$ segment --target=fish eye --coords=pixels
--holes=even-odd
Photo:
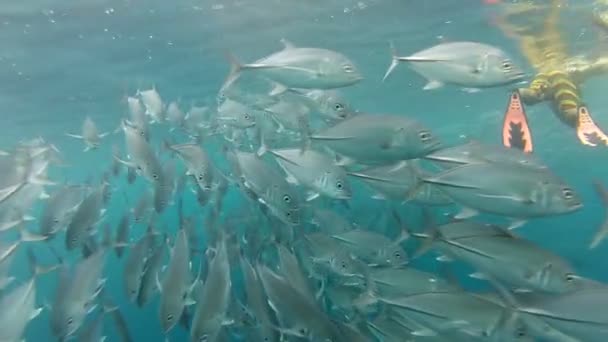
[[[339,180],[336,184],[336,188],[338,189],[342,189],[343,187],[342,181],[341,183]]]
[[[67,325],[72,325],[73,324],[73,320],[70,316],[67,321]]]
[[[291,201],[291,196],[287,195],[284,195],[283,197],[283,201],[287,203],[290,203]]]
[[[426,142],[430,140],[432,137],[431,133],[427,131],[423,131],[419,133],[419,138],[420,138],[422,142]]]
[[[502,64],[502,68],[505,70],[509,70],[512,69],[512,65],[510,61],[504,61]]]
[[[347,73],[351,73],[354,72],[354,68],[353,66],[349,64],[346,64],[342,66],[343,71]]]
[[[197,178],[199,181],[203,181],[204,177],[203,174],[199,174]]]
[[[153,179],[158,180],[159,179],[159,175],[155,173],[155,174],[152,175]]]
[[[565,275],[565,278],[567,282],[573,282],[576,278],[575,274],[569,273]]]
[[[341,103],[337,103],[334,105],[334,109],[337,111],[343,110],[344,108],[344,107]]]
[[[174,316],[172,314],[168,314],[167,317],[167,321],[169,322],[173,321]]]
[[[574,196],[573,191],[570,189],[566,188],[562,190],[562,194],[565,199],[572,199]]]
[[[250,120],[251,116],[247,113],[244,114],[244,119],[246,120]]]
[[[401,259],[402,257],[402,255],[400,251],[395,251],[393,254],[394,257],[398,259]]]
[[[198,341],[203,342],[207,341],[208,339],[208,335],[206,334],[201,336],[200,336],[198,340]]]
[[[56,218],[52,220],[54,221],[53,222],[56,224],[57,224],[61,221],[60,220]]]

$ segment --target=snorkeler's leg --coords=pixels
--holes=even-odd
[[[520,94],[518,90],[514,90],[510,96],[508,105],[504,117],[502,133],[503,141],[503,146],[510,148],[517,148],[522,150],[527,153],[531,153],[533,150],[533,145],[531,133],[525,111]]]
[[[604,145],[608,145],[608,136],[596,125],[591,116],[587,107],[583,105],[578,107],[577,114],[578,117],[576,130],[578,138],[581,143],[588,146],[597,146],[598,143],[603,143]]]

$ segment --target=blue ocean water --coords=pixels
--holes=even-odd
[[[243,61],[253,61],[281,48],[280,39],[284,37],[299,46],[313,46],[336,50],[350,57],[363,72],[364,81],[343,91],[350,104],[361,112],[403,114],[425,123],[447,146],[469,139],[500,144],[501,125],[510,87],[500,87],[469,94],[454,86],[432,91],[421,90],[426,81],[405,66],[400,66],[386,82],[380,82],[390,60],[389,41],[393,41],[402,54],[412,53],[443,41],[473,40],[500,46],[531,74],[533,70],[518,50],[518,46],[491,23],[493,8],[477,0],[416,1],[412,0],[217,0],[99,0],[77,1],[27,0],[0,4],[0,107],[4,111],[1,122],[0,146],[10,148],[20,141],[42,137],[60,150],[66,165],[51,170],[51,178],[76,183],[98,178],[111,164],[113,143],[124,144],[123,134],[112,134],[103,140],[99,149],[85,153],[81,142],[64,135],[78,132],[85,117],[90,116],[102,132],[114,131],[127,114],[126,95],[155,86],[165,102],[179,100],[181,104],[212,106],[229,69],[226,52],[236,55]],[[607,151],[604,147],[590,148],[579,144],[573,131],[557,120],[547,105],[537,105],[526,110],[535,138],[535,154],[582,195],[584,209],[568,215],[532,220],[517,233],[571,261],[580,275],[604,282],[608,280],[604,261],[608,246],[604,244],[591,251],[586,247],[603,220],[605,208],[591,186],[594,180],[607,183],[608,163],[604,162]],[[158,297],[143,308],[136,307],[125,296],[121,277],[124,258],[119,260],[113,253],[107,259],[105,292],[118,304],[134,341],[161,341],[165,339],[158,322]],[[585,14],[593,8],[593,2],[580,0],[570,11],[563,33],[574,55],[602,49],[601,33],[591,25]],[[113,195],[103,220],[115,227],[126,206],[132,206],[149,185],[142,179],[129,186],[123,178],[112,182]],[[370,192],[357,182],[348,213],[351,221],[369,224],[376,215],[388,211],[386,203],[370,199]],[[603,95],[608,76],[599,75],[583,85],[584,99],[599,126],[608,128],[608,98]],[[49,323],[49,310],[44,310],[27,328],[25,338],[28,342],[53,340]],[[241,194],[232,188],[225,199],[221,215],[225,218],[246,217],[248,210]],[[53,273],[39,279],[37,299],[39,305],[51,304],[57,280]],[[173,205],[159,217],[158,225],[171,235],[177,231],[177,211]],[[29,277],[24,249],[20,249],[11,273],[20,281]],[[422,225],[418,208],[404,205],[398,209],[406,222],[415,227]],[[186,213],[198,216],[199,225],[207,211],[199,207],[193,195],[187,192],[184,205]],[[165,126],[157,125],[150,131],[157,148],[170,134]],[[108,341],[119,341],[112,320],[106,319],[104,331]],[[179,326],[167,336],[172,341],[188,339],[188,331]],[[222,164],[221,146],[209,146],[213,159]],[[43,262],[53,263],[52,254],[43,248],[36,250]],[[145,225],[132,228],[132,242],[143,234]],[[420,267],[433,271],[438,266],[431,260],[424,260]],[[75,262],[80,257],[78,252],[66,255],[66,262]],[[462,280],[472,289],[484,285],[471,280]],[[62,249],[63,239],[61,235],[50,243]],[[44,204],[39,202],[33,209],[34,218]],[[236,290],[247,285],[235,283]]]

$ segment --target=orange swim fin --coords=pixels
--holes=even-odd
[[[507,109],[504,116],[503,129],[502,133],[503,137],[503,146],[510,148],[517,148],[522,150],[527,153],[532,153],[533,149],[533,145],[531,133],[529,128],[526,114],[518,91],[512,91]]]
[[[608,146],[608,138],[600,128],[594,123],[586,106],[580,106],[578,109],[578,113],[577,134],[579,141],[583,144],[589,146],[597,146],[598,141]]]

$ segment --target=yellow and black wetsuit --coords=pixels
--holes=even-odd
[[[608,137],[594,124],[582,99],[579,85],[585,78],[598,71],[604,69],[608,70],[608,64],[602,58],[592,64],[581,60],[571,63],[572,58],[568,56],[567,48],[562,38],[558,27],[560,11],[562,7],[562,0],[551,0],[551,5],[543,20],[541,30],[523,26],[518,26],[508,23],[510,14],[504,15],[498,23],[500,28],[509,35],[517,37],[523,54],[536,70],[536,74],[528,86],[517,90],[523,104],[532,105],[545,101],[549,102],[551,109],[562,122],[577,130],[579,139],[583,144],[595,146],[594,138],[602,140],[608,145]],[[523,106],[519,105],[516,109],[521,107],[522,114],[507,111],[503,136],[512,133],[508,116],[512,116],[518,125],[527,126]],[[525,15],[523,11],[519,10],[517,16]],[[536,7],[530,7],[530,11],[539,9]],[[508,146],[506,137],[502,137]],[[517,98],[512,96],[510,102]],[[530,135],[528,143],[532,144]]]

